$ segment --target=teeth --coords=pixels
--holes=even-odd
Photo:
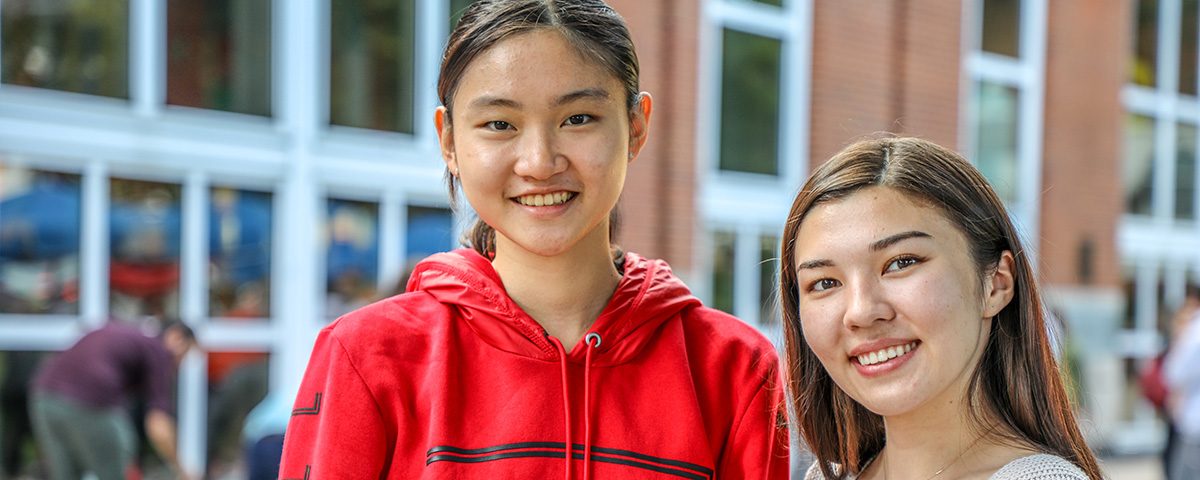
[[[887,361],[894,358],[907,354],[915,347],[917,342],[914,341],[904,345],[890,347],[876,351],[856,356],[860,364],[867,366]]]
[[[576,194],[569,192],[555,192],[557,193],[528,195],[517,197],[516,200],[523,205],[539,207],[544,206],[552,206],[561,204],[572,198]]]

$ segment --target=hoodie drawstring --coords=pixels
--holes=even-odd
[[[590,476],[591,441],[590,418],[591,414],[590,405],[590,369],[593,352],[599,348],[602,340],[599,334],[593,332],[585,335],[585,341],[588,346],[585,357],[584,380],[584,473],[583,480],[589,480]],[[566,435],[565,448],[565,480],[571,480],[573,453],[572,419],[570,407],[567,353],[561,342],[557,338],[546,335],[558,352],[559,355],[564,403],[565,431]]]
[[[547,335],[547,337],[556,348],[559,353],[562,381],[564,404],[565,432],[566,436],[565,447],[565,476],[566,480],[571,480],[572,444],[572,421],[570,410],[568,373],[567,354],[565,349],[561,343],[557,338]]]
[[[598,349],[602,341],[601,337],[598,333],[592,332],[585,336],[585,341],[589,348],[587,349],[585,358],[584,383],[584,424],[585,428],[584,449],[584,480],[589,480],[590,476],[590,460],[592,447],[591,443],[592,439],[590,427],[590,419],[591,415],[590,402],[591,390],[590,373],[591,361],[593,352]]]

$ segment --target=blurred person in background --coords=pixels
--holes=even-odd
[[[137,430],[128,415],[127,402],[137,399],[145,402],[147,409],[143,422],[150,442],[178,478],[187,480],[193,477],[182,469],[177,458],[173,395],[176,371],[184,356],[196,343],[193,331],[182,322],[167,322],[155,338],[130,325],[112,321],[85,335],[70,348],[49,358],[38,371],[31,386],[30,414],[38,446],[51,480],[78,480],[83,473],[91,472],[100,480],[119,480],[139,470],[135,463]]]
[[[1200,287],[1193,285],[1188,288],[1185,300],[1173,318],[1174,336],[1163,364],[1163,375],[1169,395],[1167,405],[1178,436],[1171,444],[1168,480],[1185,480],[1200,479]]]
[[[29,418],[28,391],[29,384],[44,354],[37,351],[9,351],[0,353],[0,396],[0,460],[0,480],[20,478],[25,473],[35,474],[38,472],[28,472],[26,443],[33,443],[32,425]]]

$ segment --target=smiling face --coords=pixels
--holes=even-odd
[[[1004,285],[1009,263],[1007,252],[996,273],[990,273],[982,284],[963,234],[937,208],[915,201],[900,191],[886,187],[868,187],[836,200],[818,204],[808,212],[800,226],[794,243],[801,327],[808,345],[840,388],[871,411],[886,417],[940,409],[961,408],[970,378],[986,342],[991,320],[1012,297]]]
[[[463,192],[481,220],[497,230],[497,253],[508,244],[542,256],[560,256],[588,239],[607,254],[608,218],[621,193],[628,165],[644,142],[650,110],[649,97],[643,96],[630,114],[621,82],[601,65],[581,55],[561,34],[551,29],[539,29],[509,37],[484,51],[466,67],[448,111],[439,109],[436,119],[443,156],[449,170],[459,178]]]

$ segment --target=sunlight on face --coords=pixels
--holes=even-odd
[[[799,314],[806,341],[839,387],[870,410],[884,416],[921,414],[960,404],[972,371],[985,344],[990,320],[985,313],[979,278],[964,236],[938,209],[914,201],[900,191],[885,187],[868,187],[841,199],[813,206],[801,224],[795,242],[799,303]]]
[[[584,238],[607,241],[609,214],[621,194],[631,151],[630,116],[620,81],[599,64],[583,56],[556,31],[543,29],[516,35],[495,44],[468,65],[452,101],[450,125],[439,132],[444,156],[450,170],[459,172],[463,192],[481,220],[496,229],[498,245],[510,244],[537,255],[556,256],[577,247]]]

